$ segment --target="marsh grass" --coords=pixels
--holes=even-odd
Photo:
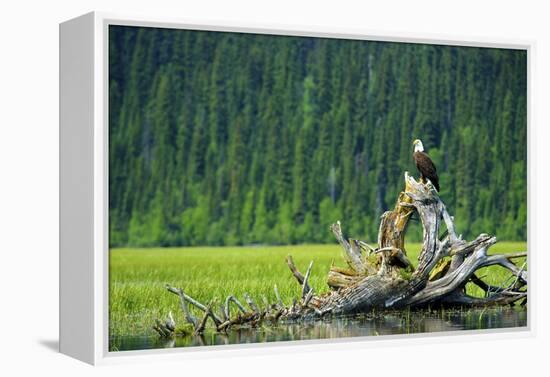
[[[284,259],[291,253],[298,268],[304,272],[310,261],[315,261],[309,281],[317,293],[329,290],[326,284],[327,273],[332,263],[340,266],[344,265],[339,244],[325,245],[257,246],[243,247],[202,247],[134,249],[124,248],[110,250],[109,287],[109,327],[111,336],[144,335],[153,335],[151,326],[155,318],[165,318],[170,310],[179,323],[183,322],[177,298],[163,289],[166,283],[183,288],[190,295],[202,302],[207,302],[217,297],[219,305],[227,295],[233,294],[240,298],[246,293],[250,294],[258,304],[262,304],[264,295],[270,303],[276,301],[273,287],[276,283],[285,304],[290,304],[293,297],[299,296],[300,288],[290,273]],[[501,267],[489,267],[477,273],[479,277],[486,275],[483,279],[489,284],[497,285],[509,278],[509,273]],[[495,245],[490,249],[490,253],[505,253],[526,250],[526,242],[502,242]],[[407,250],[411,260],[416,261],[421,244],[407,244]],[[482,297],[484,292],[470,283],[467,287],[468,293]]]

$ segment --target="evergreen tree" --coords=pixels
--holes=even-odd
[[[379,216],[394,204],[397,193],[403,189],[403,171],[417,175],[412,158],[412,141],[420,137],[438,169],[441,185],[440,195],[457,221],[458,231],[468,238],[482,231],[494,233],[501,239],[518,240],[526,239],[527,103],[526,52],[519,50],[432,45],[147,28],[111,25],[109,35],[109,228],[111,246],[160,246],[270,243],[333,242],[328,225],[342,219],[351,236],[375,242]],[[413,224],[409,240],[421,240]]]

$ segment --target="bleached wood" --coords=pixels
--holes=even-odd
[[[360,241],[344,238],[340,221],[332,225],[331,229],[344,251],[343,255],[349,269],[332,266],[328,274],[328,283],[332,292],[316,295],[309,283],[313,261],[309,265],[304,277],[297,269],[290,254],[286,259],[289,268],[301,287],[300,299],[293,298],[292,306],[284,307],[276,286],[274,288],[277,299],[275,304],[264,303],[264,308],[259,308],[246,293],[244,297],[251,311],[247,311],[232,295],[227,298],[225,308],[227,320],[222,323],[208,313],[206,307],[176,288],[166,287],[173,293],[181,293],[181,297],[206,313],[198,327],[202,329],[210,315],[219,331],[226,331],[233,325],[245,325],[256,326],[263,321],[292,320],[303,318],[319,317],[331,314],[368,312],[373,309],[416,307],[439,305],[444,307],[458,305],[472,306],[502,304],[510,304],[527,298],[527,273],[524,266],[518,267],[511,260],[527,256],[525,252],[503,255],[488,255],[487,251],[496,241],[496,237],[483,233],[469,243],[457,235],[453,219],[430,182],[422,183],[405,173],[405,190],[399,194],[394,208],[381,216],[377,248]],[[423,241],[415,270],[407,255],[405,248],[405,238],[407,226],[413,212],[418,213],[423,229]],[[499,265],[509,270],[514,277],[512,283],[497,289],[487,284],[474,274],[478,269],[493,265]],[[486,298],[477,298],[466,295],[463,288],[470,281],[486,290]],[[229,301],[234,301],[242,312],[230,319]],[[444,228],[444,236],[438,236]]]

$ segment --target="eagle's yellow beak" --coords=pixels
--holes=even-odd
[[[413,146],[419,143],[421,141],[419,139],[415,139],[412,144],[413,144]]]

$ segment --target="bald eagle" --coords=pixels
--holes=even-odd
[[[427,179],[430,181],[438,192],[440,191],[439,181],[436,168],[434,164],[428,155],[424,152],[424,148],[421,140],[417,139],[413,143],[414,147],[414,151],[413,156],[416,166],[421,175],[421,179],[425,181]]]

